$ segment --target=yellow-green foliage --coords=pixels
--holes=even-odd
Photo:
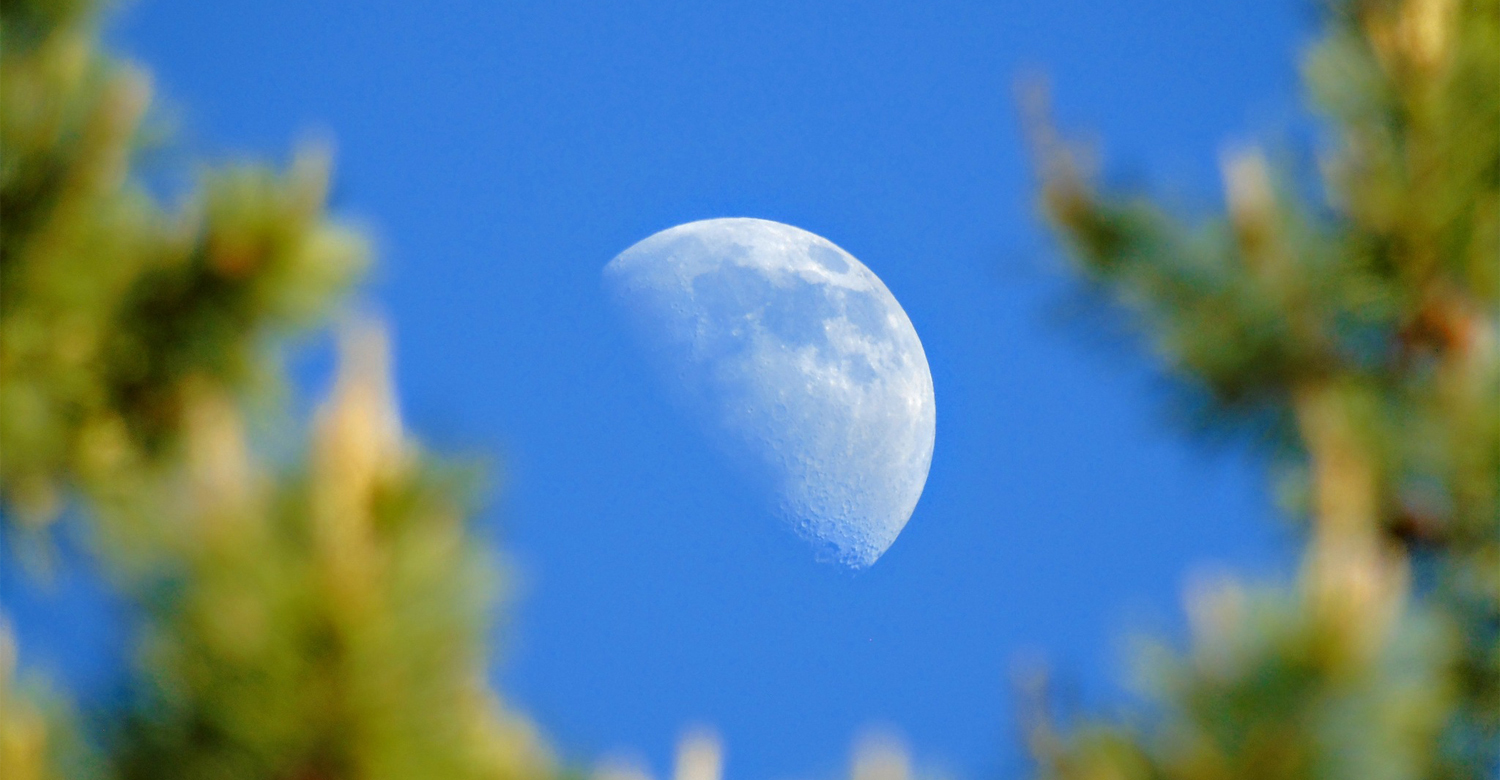
[[[145,74],[100,53],[89,1],[0,3],[0,533],[44,539],[60,522],[81,524],[99,564],[133,608],[137,660],[127,698],[80,727],[62,700],[16,671],[8,637],[0,647],[0,772],[6,779],[94,775],[145,778],[534,778],[555,774],[527,724],[506,710],[485,680],[485,637],[500,580],[468,529],[466,473],[428,455],[403,432],[391,393],[385,343],[378,325],[348,330],[338,384],[311,424],[304,455],[268,460],[245,432],[248,407],[265,405],[278,376],[273,340],[298,328],[317,327],[366,261],[364,242],[325,214],[327,159],[304,153],[283,173],[255,165],[207,170],[182,204],[165,206],[140,183],[136,154],[151,92]],[[1101,192],[1068,147],[1041,129],[1045,207],[1095,287],[1130,310],[1200,409],[1267,444],[1308,533],[1305,563],[1291,588],[1223,583],[1192,595],[1190,647],[1149,652],[1143,681],[1155,706],[1127,722],[1081,718],[1032,730],[1041,775],[1060,780],[1191,780],[1493,778],[1500,762],[1500,0],[1339,0],[1326,9],[1327,34],[1305,60],[1312,95],[1337,140],[1322,162],[1323,195],[1309,203],[1302,179],[1252,149],[1225,155],[1226,216],[1190,226],[1136,194]],[[856,763],[855,776],[907,776],[903,758]],[[717,747],[698,750],[685,775],[717,775]]]
[[[1311,96],[1336,140],[1321,159],[1322,196],[1304,197],[1307,180],[1250,148],[1225,154],[1226,215],[1189,226],[1138,194],[1099,191],[1072,149],[1039,126],[1044,208],[1095,288],[1130,311],[1195,403],[1214,423],[1255,432],[1285,474],[1282,489],[1307,524],[1307,553],[1295,588],[1233,588],[1200,601],[1189,654],[1156,653],[1147,679],[1158,709],[1131,728],[1089,721],[1063,735],[1046,726],[1036,732],[1043,776],[1059,778],[1490,778],[1500,769],[1500,3],[1495,0],[1344,0],[1325,7],[1325,35],[1305,59]]]
[[[7,626],[0,622],[0,776],[10,780],[47,780],[65,777],[92,777],[98,773],[92,764],[92,754],[73,729],[67,708],[36,679],[21,679],[16,670],[16,646]]]
[[[140,183],[135,156],[150,94],[146,75],[99,52],[90,3],[5,2],[0,18],[0,513],[6,534],[45,538],[60,517],[81,525],[98,562],[134,609],[137,661],[127,701],[90,719],[109,726],[87,740],[76,738],[65,709],[21,692],[7,649],[0,684],[0,764],[7,779],[80,774],[85,767],[126,778],[525,778],[551,776],[548,760],[524,721],[507,712],[486,682],[486,636],[500,580],[466,524],[470,493],[464,471],[441,464],[404,435],[391,397],[384,341],[377,325],[350,331],[338,386],[314,422],[305,457],[268,461],[244,433],[247,408],[268,406],[278,377],[273,340],[300,327],[316,326],[365,262],[364,241],[325,214],[328,164],[320,154],[301,154],[284,174],[256,165],[209,169],[180,206],[164,207]]]
[[[210,171],[184,205],[172,210],[160,206],[131,175],[140,123],[150,100],[147,76],[100,54],[86,4],[7,4],[0,22],[0,92],[5,98],[0,117],[0,299],[0,449],[6,454],[0,472],[7,522],[45,523],[57,514],[67,491],[102,489],[127,476],[117,470],[145,467],[170,450],[180,422],[183,389],[189,381],[209,381],[243,393],[264,379],[266,337],[312,320],[364,262],[359,236],[330,223],[323,214],[327,169],[320,157],[304,155],[283,175],[256,166]]]

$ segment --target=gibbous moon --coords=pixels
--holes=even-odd
[[[819,548],[819,555],[859,570],[873,564],[892,544],[909,519],[925,485],[934,445],[935,411],[932,379],[923,348],[908,316],[879,278],[859,261],[826,239],[792,226],[760,219],[726,218],[687,223],[652,235],[615,257],[603,270],[607,287],[665,373],[674,390],[731,456],[750,466],[767,485],[776,511],[798,534]]]

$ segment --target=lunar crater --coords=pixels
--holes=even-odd
[[[709,433],[735,457],[753,462],[771,485],[771,503],[784,521],[825,556],[856,569],[867,567],[882,555],[907,523],[925,484],[936,432],[932,379],[921,343],[908,317],[883,283],[859,261],[823,238],[791,226],[757,219],[717,219],[686,224],[657,233],[621,253],[604,269],[607,287],[671,382],[674,394],[713,429]]]

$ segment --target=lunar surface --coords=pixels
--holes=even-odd
[[[605,285],[667,378],[671,388],[734,459],[751,467],[768,489],[774,511],[826,558],[858,570],[870,566],[890,547],[910,517],[925,485],[934,445],[935,409],[931,376],[923,348],[909,318],[881,280],[859,261],[827,240],[795,227],[761,219],[727,218],[694,222],[659,232],[627,249],[605,266]]]

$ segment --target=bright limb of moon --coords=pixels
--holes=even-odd
[[[925,485],[935,442],[935,410],[932,379],[923,348],[910,319],[880,279],[859,261],[826,239],[792,226],[760,219],[728,218],[694,222],[664,230],[630,247],[605,266],[605,283],[681,396],[734,457],[750,464],[769,485],[777,513],[825,556],[857,569],[871,565],[889,548],[909,519]]]

